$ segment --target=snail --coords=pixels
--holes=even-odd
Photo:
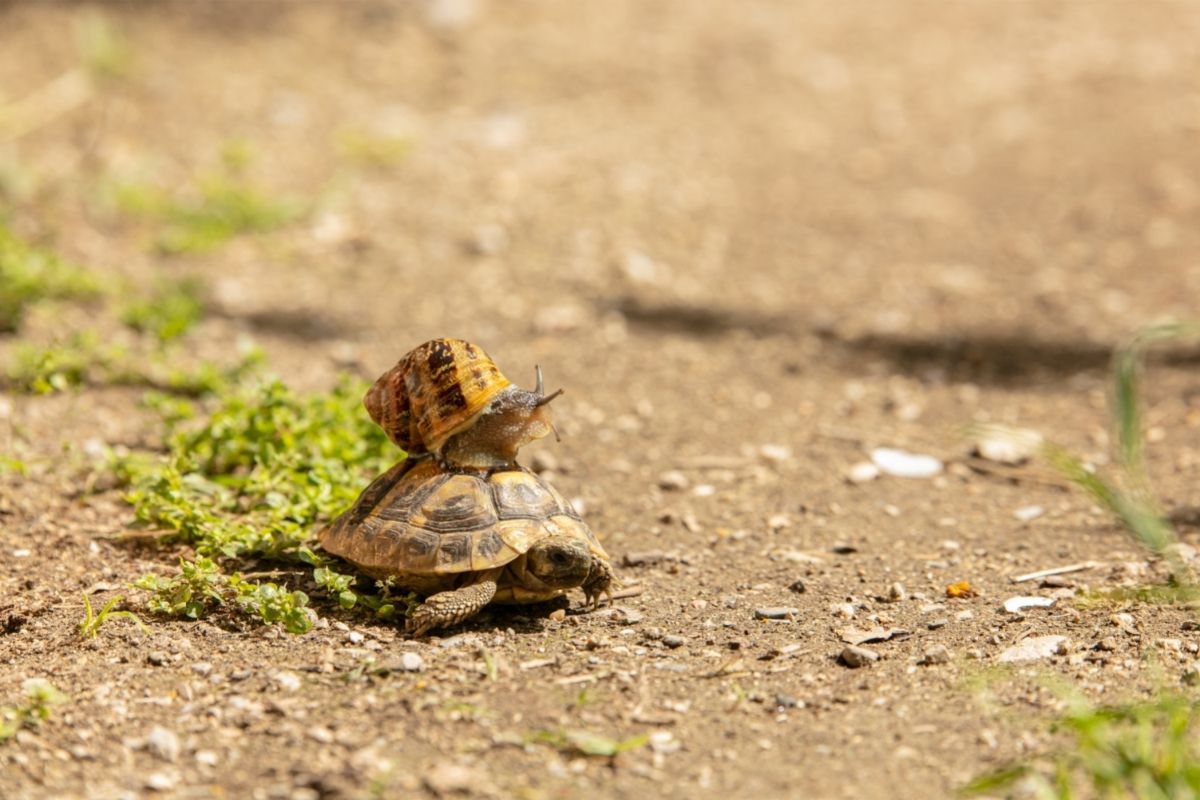
[[[376,381],[364,398],[364,405],[373,420],[381,426],[391,440],[411,456],[432,455],[445,467],[469,469],[490,469],[513,465],[520,446],[555,432],[547,404],[562,393],[561,389],[546,395],[540,367],[536,367],[536,388],[530,392],[509,382],[480,347],[459,339],[433,339],[413,349]]]

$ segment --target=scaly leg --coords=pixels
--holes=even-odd
[[[454,625],[474,615],[490,603],[497,591],[496,580],[482,580],[482,581],[451,591],[442,592],[429,596],[410,616],[406,624],[406,630],[414,637],[420,637],[433,628]]]
[[[593,555],[588,576],[582,586],[588,604],[594,608],[598,607],[601,595],[606,596],[611,606],[612,602],[612,589],[620,585],[618,580],[616,579],[608,562]]]

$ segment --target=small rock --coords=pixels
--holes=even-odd
[[[842,651],[840,655],[840,659],[842,663],[851,668],[859,668],[878,661],[880,657],[877,652],[869,649],[857,646],[847,646]]]
[[[271,679],[281,690],[290,692],[299,690],[301,687],[301,679],[297,674],[289,671],[279,671],[271,674]]]
[[[198,750],[194,755],[196,762],[204,766],[212,767],[218,763],[218,756],[216,752],[211,750]]]
[[[1095,644],[1095,649],[1100,651],[1111,652],[1117,650],[1118,644],[1115,638],[1111,637],[1104,637]]]
[[[967,621],[974,618],[974,612],[968,609],[958,612],[955,616],[956,621]]]
[[[1016,614],[1027,608],[1050,607],[1054,605],[1056,600],[1052,598],[1025,596],[1018,596],[1007,599],[1003,605],[1003,610],[1008,613]]]
[[[754,609],[753,614],[755,619],[794,619],[798,614],[798,609],[794,607],[763,607]]]
[[[776,513],[767,518],[767,526],[770,531],[775,532],[790,527],[791,523],[790,517],[786,514],[782,513]]]
[[[887,598],[889,602],[899,602],[907,599],[907,593],[905,587],[900,582],[895,582],[889,586]]]
[[[928,455],[911,453],[901,450],[889,448],[875,448],[870,455],[872,462],[885,474],[896,477],[915,478],[930,478],[942,473],[943,463],[938,459]]]
[[[154,666],[163,666],[169,663],[169,657],[164,651],[152,651],[147,654],[147,662]]]
[[[1011,663],[1038,660],[1062,654],[1067,651],[1067,637],[1062,635],[1048,635],[1028,638],[1005,650],[999,655],[998,660],[1002,663]]]
[[[644,618],[644,614],[638,610],[624,606],[617,606],[612,608],[612,616],[621,623],[631,625],[640,623]]]
[[[830,610],[835,617],[848,620],[854,618],[856,611],[855,607],[853,603],[836,603],[831,605]]]
[[[874,480],[878,478],[880,474],[880,469],[874,464],[870,462],[859,462],[846,469],[845,478],[849,483],[856,484],[863,484]]]
[[[208,662],[196,662],[191,665],[192,671],[201,676],[207,676],[212,670],[212,665]]]
[[[148,789],[155,791],[168,791],[175,787],[177,780],[175,777],[166,773],[157,772],[151,774],[146,777],[144,784]]]
[[[782,693],[778,693],[775,697],[775,708],[795,708],[798,704],[798,700],[794,697],[790,695]]]
[[[1027,523],[1044,515],[1045,511],[1042,506],[1034,505],[1020,507],[1014,511],[1014,517],[1019,521]]]
[[[481,777],[474,769],[461,765],[448,762],[442,762],[437,764],[423,776],[422,780],[426,787],[434,794],[438,796],[445,796],[453,794],[473,794],[479,790],[481,785]]]
[[[154,726],[145,738],[145,749],[153,755],[172,764],[178,760],[180,753],[180,743],[176,734],[172,731],[160,726]]]
[[[1000,429],[986,431],[974,444],[974,453],[985,460],[1011,465],[1021,465],[1034,456],[1043,445],[1043,437],[1036,431],[1028,429]]]
[[[802,594],[807,591],[807,586],[803,579],[797,579],[787,586],[791,592]]]
[[[925,665],[935,665],[949,663],[951,656],[949,650],[943,645],[938,644],[929,647],[925,649],[921,663]]]
[[[765,444],[760,447],[759,452],[762,458],[769,462],[777,464],[786,462],[792,459],[792,449],[786,446],[775,444]]]
[[[948,620],[944,618],[933,620],[929,621],[926,625],[927,629],[932,630],[936,630],[941,628],[948,624]]]
[[[402,670],[408,672],[422,672],[425,668],[425,663],[422,657],[418,653],[410,651],[406,651],[400,657],[399,663]]]
[[[566,610],[560,608],[553,611],[548,615],[548,619],[554,621],[559,622],[565,619],[566,615]]]
[[[661,641],[666,647],[674,649],[682,646],[687,642],[682,636],[671,634],[669,634],[662,637]]]
[[[690,482],[685,474],[677,470],[670,470],[660,474],[657,485],[662,489],[670,491],[682,491],[688,488]]]

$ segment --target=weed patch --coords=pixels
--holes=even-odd
[[[24,699],[16,705],[0,707],[0,744],[12,739],[20,730],[38,726],[51,716],[53,706],[66,701],[64,695],[50,683],[40,679],[31,679],[24,683]]]
[[[1052,725],[1053,731],[1067,735],[1068,744],[1042,758],[1014,764],[975,779],[961,793],[971,795],[990,793],[1023,783],[1034,797],[1066,799],[1082,796],[1109,798],[1175,799],[1200,797],[1200,712],[1195,701],[1181,694],[1168,692],[1146,702],[1099,707],[1077,700],[1069,711]]]
[[[4,225],[0,223],[0,332],[14,332],[19,328],[28,307],[35,302],[51,299],[79,299],[92,298],[100,294],[100,283],[93,274],[83,269],[69,264],[50,252],[27,243],[17,237]]]

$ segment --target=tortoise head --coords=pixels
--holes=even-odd
[[[588,577],[592,564],[592,554],[587,542],[581,538],[563,535],[551,535],[531,547],[525,555],[525,572],[548,587],[558,589],[567,589],[582,585]]]

